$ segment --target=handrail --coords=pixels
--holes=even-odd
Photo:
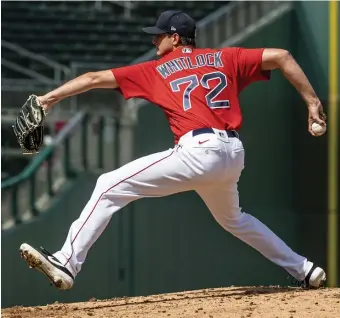
[[[12,43],[9,42],[5,40],[1,40],[1,43],[2,47],[6,48],[13,51],[22,56],[24,56],[53,68],[54,72],[54,81],[59,82],[62,80],[61,75],[63,73],[65,78],[69,77],[71,75],[71,71],[70,68],[66,67],[66,66],[52,60],[40,54],[38,54],[31,52],[24,48],[16,44]]]
[[[108,69],[112,68],[112,63],[108,63],[92,62],[76,62],[74,61],[70,63],[70,68],[72,73],[72,77],[76,77],[78,74],[77,72],[79,68],[84,68],[94,70],[92,69],[101,70]]]
[[[112,0],[108,0],[108,2],[112,3],[119,6],[127,9],[131,9],[137,6],[133,1],[122,1]]]
[[[99,173],[103,170],[111,170],[118,165],[119,153],[120,127],[125,124],[120,122],[120,116],[109,116],[102,114],[91,114],[86,111],[81,111],[72,117],[52,141],[50,145],[45,146],[40,153],[35,156],[23,171],[16,176],[2,182],[1,186],[2,192],[1,208],[1,229],[5,230],[39,215],[48,205],[64,184],[70,181],[83,171],[90,171],[94,173]],[[112,133],[113,141],[108,144],[105,136],[108,130]],[[95,124],[96,129],[95,133],[91,133]]]
[[[1,58],[1,64],[10,69],[12,69],[18,72],[31,77],[43,83],[48,84],[55,84],[55,81],[45,76],[40,74],[33,70],[28,69],[21,66],[16,63],[11,62],[3,58]]]
[[[293,8],[292,3],[288,2],[281,2],[280,6],[274,9],[265,16],[261,18],[256,22],[255,22],[244,29],[244,30],[229,38],[225,41],[220,44],[219,47],[224,47],[233,46],[238,44],[243,41],[248,37],[251,36],[254,32],[259,30],[274,21],[283,14],[290,11]]]
[[[125,18],[130,19],[131,17],[131,9],[135,8],[137,5],[132,1],[121,1],[109,0],[106,2],[109,2],[120,7],[124,8],[124,14]],[[104,0],[96,0],[95,3],[95,8],[99,10],[103,9],[102,8],[102,1]]]
[[[22,47],[16,44],[14,44],[2,39],[1,41],[1,45],[9,49],[14,51],[23,56],[26,56],[32,59],[52,67],[53,68],[57,68],[63,71],[65,74],[69,75],[71,71],[69,68],[64,65],[54,61],[40,54],[33,53]]]
[[[197,23],[197,28],[199,29],[209,24],[213,21],[226,14],[232,11],[237,5],[238,4],[234,2],[230,2],[230,3],[222,7],[203,18]]]
[[[69,133],[77,127],[78,123],[82,121],[85,115],[86,115],[84,111],[81,111],[76,114],[58,134],[55,139],[53,143],[45,147],[30,163],[21,173],[1,183],[1,189],[5,189],[14,186],[30,177],[30,175],[34,173],[37,169],[46,159],[56,147],[59,144],[64,140]]]
[[[94,62],[83,62],[73,61],[69,64],[71,65],[71,70],[73,70],[73,68],[82,67],[88,67],[96,69],[105,69],[108,67],[112,67],[112,63]]]
[[[1,88],[2,92],[22,92],[20,93],[26,92],[30,93],[34,92],[43,91],[47,89],[52,89],[56,86],[56,82],[53,82],[53,84],[48,84],[40,82],[32,78],[28,79],[2,78],[1,81]]]
[[[114,4],[124,8],[124,16],[126,19],[130,19],[131,17],[131,10],[136,7],[136,4],[134,2],[130,1],[116,1],[112,0],[108,2],[110,2]]]

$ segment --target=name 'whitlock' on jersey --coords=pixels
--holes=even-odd
[[[222,50],[217,52],[213,53],[200,54],[195,56],[190,56],[180,57],[173,59],[158,66],[157,70],[161,76],[165,79],[169,76],[175,73],[184,69],[195,69],[201,67],[213,67],[217,68],[220,67],[224,67],[222,60]]]

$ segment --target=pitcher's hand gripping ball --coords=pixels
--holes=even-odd
[[[39,152],[43,144],[44,134],[44,121],[46,116],[46,112],[39,101],[36,95],[30,95],[26,102],[22,107],[17,117],[14,125],[12,126],[16,137],[20,147],[24,150],[24,154],[33,154]]]
[[[327,128],[326,125],[321,125],[315,122],[314,122],[311,127],[313,132],[316,136],[320,136],[324,134],[325,133]]]

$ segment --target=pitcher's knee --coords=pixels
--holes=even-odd
[[[133,187],[129,181],[128,183],[128,179],[123,179],[118,170],[100,175],[98,179],[96,184],[95,191],[98,194],[102,193],[102,197],[105,194],[111,197],[114,196],[119,196],[123,195],[127,197],[131,196],[132,198],[135,191]]]
[[[108,177],[106,172],[105,174],[101,174],[98,178],[96,183],[96,187],[102,187],[106,185],[107,183],[108,185]]]
[[[102,192],[104,191],[108,191],[110,188],[114,188],[115,185],[119,183],[119,181],[117,177],[115,175],[114,171],[111,172],[103,174],[98,177],[96,184],[95,190],[98,190]]]
[[[240,212],[240,213],[233,217],[225,217],[222,219],[217,221],[219,221],[219,222],[222,226],[224,228],[228,231],[232,233],[235,231],[237,231],[248,223],[250,215],[246,213],[242,212]]]

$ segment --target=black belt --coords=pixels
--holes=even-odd
[[[192,135],[193,137],[198,135],[207,133],[211,133],[215,134],[214,130],[211,128],[200,128],[192,131]],[[228,137],[234,137],[238,138],[238,135],[236,131],[227,130],[225,131]]]

